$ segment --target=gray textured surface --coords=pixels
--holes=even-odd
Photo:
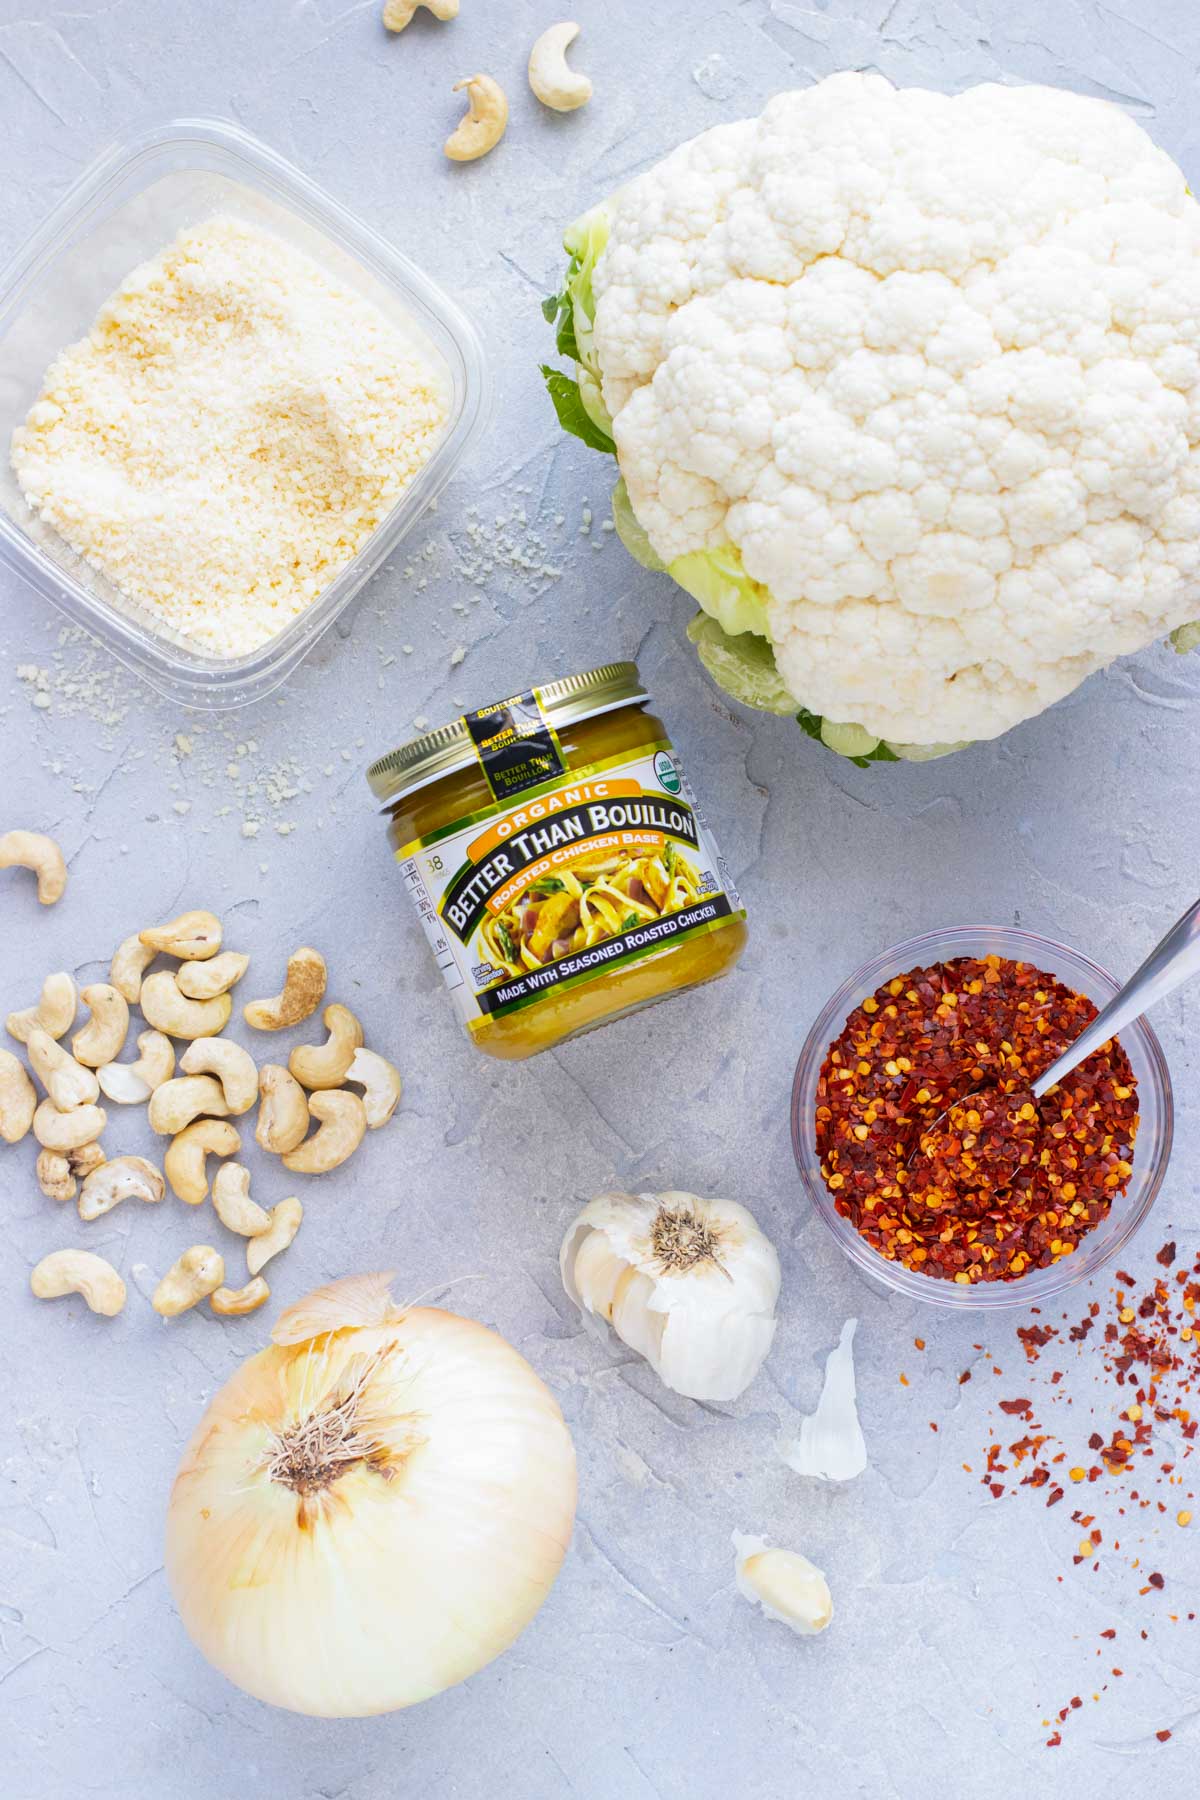
[[[489,438],[400,557],[278,700],[218,724],[158,702],[9,579],[0,584],[2,810],[57,832],[71,861],[69,898],[47,915],[11,877],[4,882],[0,994],[6,1007],[31,1000],[42,971],[65,965],[94,978],[121,936],[183,904],[212,904],[269,988],[284,946],[308,939],[326,948],[334,983],[408,1078],[403,1115],[312,1196],[308,1220],[274,1284],[278,1301],[352,1268],[394,1265],[411,1293],[470,1276],[450,1299],[506,1332],[554,1387],[576,1435],[582,1469],[578,1537],[550,1604],[510,1654],[465,1687],[404,1717],[328,1725],[263,1709],[205,1668],[177,1625],[160,1565],[163,1506],[179,1448],[212,1391],[263,1333],[263,1321],[157,1320],[137,1290],[196,1235],[178,1204],[92,1227],[134,1290],[117,1323],[30,1301],[27,1267],[75,1232],[33,1186],[26,1147],[4,1157],[5,1257],[0,1349],[9,1397],[0,1426],[0,1734],[12,1800],[253,1792],[267,1800],[386,1800],[401,1795],[637,1800],[688,1795],[1108,1795],[1145,1780],[1171,1796],[1193,1785],[1200,1688],[1194,1537],[1147,1513],[1095,1575],[1071,1565],[1077,1529],[1025,1495],[994,1505],[960,1464],[977,1460],[990,1415],[986,1380],[956,1385],[982,1342],[1023,1388],[1012,1322],[986,1328],[885,1299],[856,1278],[799,1201],[786,1130],[787,1087],[805,1024],[845,972],[888,940],[945,922],[1013,919],[1071,940],[1124,973],[1196,890],[1200,660],[1153,649],[1003,741],[936,765],[856,772],[788,726],[727,711],[681,641],[690,606],[668,582],[638,572],[605,533],[601,463],[555,433],[535,370],[548,345],[537,302],[556,276],[561,225],[680,138],[845,65],[945,87],[991,77],[1058,81],[1126,103],[1200,180],[1194,101],[1200,18],[1187,0],[813,0],[575,0],[598,98],[574,119],[542,116],[521,81],[527,44],[555,10],[532,0],[464,0],[459,23],[385,39],[373,2],[0,0],[1,252],[13,250],[98,149],[134,123],[197,110],[232,116],[269,141],[453,287],[485,328],[500,395]],[[464,1043],[403,898],[359,770],[408,731],[537,678],[636,653],[661,702],[749,898],[754,944],[733,981],[516,1068],[489,1064]],[[560,1294],[553,1253],[574,1205],[612,1181],[730,1193],[751,1206],[780,1245],[785,1271],[782,1327],[765,1375],[729,1416],[667,1395],[639,1363],[582,1333]],[[844,1492],[799,1481],[771,1454],[778,1427],[814,1404],[824,1353],[853,1312],[870,1471]],[[800,1546],[830,1574],[838,1616],[824,1639],[798,1643],[751,1612],[732,1590],[729,1533],[734,1527]],[[1179,1099],[1178,1152],[1154,1222],[1128,1259],[1141,1272],[1167,1234],[1196,1248],[1195,992],[1161,1016]],[[449,82],[477,65],[506,81],[515,103],[508,141],[488,164],[451,171],[436,148],[456,113]],[[1099,1630],[1114,1625],[1124,1675],[1093,1705]],[[1051,1752],[1042,1720],[1077,1692],[1086,1699]],[[1136,1554],[1166,1573],[1165,1595],[1137,1598]],[[137,1147],[139,1127],[120,1117],[109,1146]]]

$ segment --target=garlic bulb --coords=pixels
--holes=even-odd
[[[785,1462],[798,1473],[822,1479],[841,1481],[853,1479],[867,1467],[867,1453],[856,1407],[856,1386],[853,1359],[853,1340],[858,1320],[850,1319],[844,1324],[838,1343],[827,1358],[823,1385],[816,1412],[802,1420],[798,1436],[781,1442],[778,1449]]]
[[[183,1623],[203,1654],[232,1681],[256,1697],[295,1711],[326,1717],[364,1716],[410,1705],[466,1678],[506,1648],[537,1612],[557,1574],[571,1535],[576,1489],[572,1442],[555,1400],[525,1360],[498,1335],[469,1319],[436,1309],[393,1305],[387,1275],[371,1274],[334,1282],[281,1314],[270,1347],[251,1357],[216,1395],[192,1438],[175,1479],[167,1519],[166,1570]]]
[[[832,1599],[824,1573],[798,1552],[768,1547],[764,1539],[735,1532],[731,1535],[735,1551],[735,1576],[739,1590],[748,1600],[759,1605],[766,1616],[785,1625],[798,1635],[814,1635],[828,1627],[833,1615]]]
[[[632,1195],[619,1192],[602,1193],[587,1204],[565,1235],[560,1258],[565,1291],[584,1313],[608,1321],[621,1340],[646,1359],[667,1386],[686,1396],[707,1401],[734,1400],[749,1386],[769,1350],[776,1328],[774,1309],[781,1283],[777,1253],[746,1208],[725,1199],[706,1199],[681,1191]]]

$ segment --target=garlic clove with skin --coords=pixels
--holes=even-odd
[[[857,1412],[853,1349],[857,1319],[849,1319],[842,1328],[838,1343],[827,1358],[823,1385],[816,1412],[804,1418],[797,1436],[783,1439],[777,1448],[784,1461],[798,1473],[826,1480],[845,1481],[857,1477],[867,1466],[868,1456]]]
[[[735,1577],[739,1591],[750,1601],[759,1605],[765,1616],[783,1624],[798,1635],[814,1635],[827,1628],[833,1617],[832,1599],[824,1573],[798,1552],[768,1547],[765,1539],[736,1532],[731,1534],[735,1552]]]

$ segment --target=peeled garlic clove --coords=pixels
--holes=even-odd
[[[785,1625],[798,1635],[815,1635],[828,1627],[833,1615],[832,1599],[824,1573],[798,1552],[769,1547],[764,1539],[735,1532],[731,1535],[735,1553],[735,1577],[739,1591],[750,1601],[759,1605],[766,1616]]]
[[[837,1346],[828,1355],[823,1386],[816,1413],[803,1418],[798,1436],[782,1440],[777,1448],[784,1461],[798,1473],[826,1480],[847,1481],[861,1474],[868,1464],[867,1451],[857,1413],[853,1345],[857,1319],[849,1319],[843,1327]]]

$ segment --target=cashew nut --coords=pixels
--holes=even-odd
[[[303,946],[289,957],[283,990],[278,996],[251,1002],[243,1007],[243,1017],[252,1028],[267,1031],[279,1030],[302,1022],[315,1012],[325,993],[327,973],[324,958],[313,947]]]
[[[303,1206],[298,1198],[290,1197],[278,1203],[270,1212],[271,1224],[267,1232],[250,1240],[247,1246],[247,1265],[249,1274],[255,1278],[270,1259],[293,1243],[303,1216]]]
[[[449,159],[459,162],[476,160],[491,151],[504,135],[508,120],[508,103],[504,91],[493,78],[485,74],[477,74],[455,83],[454,92],[466,90],[469,102],[469,112],[444,143],[444,153]]]
[[[531,51],[528,67],[529,84],[536,98],[547,107],[558,112],[568,112],[584,106],[592,96],[593,86],[589,78],[571,69],[566,61],[566,52],[581,30],[576,22],[563,22],[551,26],[538,37]]]
[[[266,1064],[259,1072],[261,1101],[255,1133],[256,1141],[264,1150],[280,1155],[295,1148],[305,1138],[309,1123],[307,1099],[300,1085],[288,1070],[278,1065]]]
[[[66,1151],[66,1160],[71,1174],[81,1181],[106,1162],[105,1152],[99,1142],[92,1141]]]
[[[63,1037],[74,1021],[77,1008],[76,986],[72,977],[63,970],[47,977],[43,985],[39,1002],[35,1007],[7,1015],[6,1027],[10,1035],[23,1043],[27,1042],[31,1030],[40,1029],[56,1040]]]
[[[174,1317],[195,1306],[222,1286],[224,1279],[224,1262],[220,1254],[210,1246],[198,1245],[190,1248],[175,1262],[156,1287],[150,1304],[164,1318]]]
[[[383,23],[390,32],[399,33],[409,25],[419,7],[424,6],[438,21],[450,21],[459,15],[459,0],[385,0],[382,16]]]
[[[222,1286],[209,1298],[212,1311],[220,1316],[241,1316],[256,1310],[269,1298],[270,1291],[266,1280],[260,1276],[253,1279],[240,1289],[232,1289]]]
[[[39,1152],[36,1164],[36,1174],[40,1190],[48,1197],[59,1202],[65,1202],[74,1198],[78,1184],[72,1173],[66,1155],[44,1149]]]
[[[117,1059],[124,1044],[129,1026],[129,1009],[127,1001],[117,988],[106,983],[95,983],[81,990],[80,996],[91,1013],[90,1021],[72,1039],[72,1050],[77,1061],[94,1069]]]
[[[183,963],[176,972],[176,980],[181,992],[191,998],[199,1000],[215,998],[227,992],[240,981],[250,963],[250,956],[227,950],[207,961],[191,961]]]
[[[235,1162],[222,1164],[217,1172],[213,1185],[212,1195],[214,1208],[222,1224],[238,1235],[253,1238],[261,1235],[271,1228],[271,1215],[250,1198],[250,1172],[245,1166]]]
[[[33,1294],[40,1299],[52,1299],[75,1293],[82,1295],[92,1312],[111,1317],[117,1315],[125,1305],[126,1291],[124,1282],[113,1266],[104,1259],[85,1250],[63,1249],[52,1253],[43,1258],[31,1272],[30,1283]]]
[[[13,1053],[0,1048],[0,1139],[10,1144],[19,1142],[26,1136],[34,1119],[37,1102],[36,1091],[23,1064]]]
[[[97,1069],[98,1084],[106,1097],[119,1104],[142,1104],[148,1101],[153,1092],[174,1075],[175,1053],[169,1039],[157,1030],[147,1030],[138,1036],[139,1057],[133,1062],[126,1064],[111,1062]]]
[[[81,1221],[90,1222],[106,1214],[126,1198],[136,1198],[149,1204],[163,1201],[165,1189],[163,1176],[153,1164],[139,1156],[127,1155],[104,1163],[87,1176],[78,1199],[78,1211]]]
[[[134,934],[123,941],[114,954],[110,967],[110,982],[131,1006],[138,1003],[143,975],[158,953],[154,947],[144,945],[138,935]]]
[[[96,1104],[81,1104],[68,1111],[59,1110],[50,1099],[46,1099],[37,1107],[33,1119],[33,1132],[39,1143],[46,1149],[61,1152],[69,1152],[90,1144],[101,1136],[107,1123],[107,1114]]]
[[[220,1081],[207,1074],[172,1078],[157,1088],[151,1096],[147,1115],[150,1128],[161,1135],[175,1136],[201,1116],[221,1119],[229,1113]]]
[[[222,1157],[234,1155],[241,1149],[241,1137],[235,1127],[220,1119],[204,1118],[189,1125],[174,1138],[164,1157],[164,1171],[171,1188],[178,1198],[191,1205],[201,1205],[209,1190],[205,1158],[210,1154]]]
[[[39,903],[46,905],[54,904],[60,899],[66,887],[67,875],[65,860],[57,843],[46,835],[24,830],[13,830],[0,835],[0,869],[18,866],[36,872]]]
[[[222,927],[218,918],[209,911],[191,910],[162,925],[145,929],[138,934],[140,943],[147,948],[186,960],[206,960],[215,956],[220,949],[222,940]]]
[[[171,971],[160,971],[150,975],[142,982],[140,1007],[148,1022],[157,1029],[176,1038],[193,1039],[217,1034],[223,1030],[229,1019],[232,1009],[232,1001],[227,993],[208,1000],[193,1000],[182,994]]]
[[[362,1048],[358,1048],[345,1074],[345,1081],[363,1087],[364,1108],[368,1129],[379,1128],[390,1120],[400,1100],[402,1088],[401,1077],[396,1067],[376,1052]]]
[[[221,1038],[205,1038],[192,1042],[180,1060],[180,1067],[187,1075],[198,1076],[208,1073],[215,1075],[222,1088],[225,1105],[223,1112],[240,1116],[253,1106],[258,1095],[258,1071],[253,1059],[245,1049],[229,1040]]]
[[[82,1066],[45,1032],[35,1029],[30,1035],[26,1048],[35,1072],[56,1107],[63,1112],[97,1101],[99,1093],[98,1081],[92,1071]]]
[[[341,1090],[324,1090],[311,1094],[308,1103],[310,1115],[321,1122],[318,1129],[310,1138],[282,1157],[283,1166],[293,1172],[312,1174],[328,1172],[348,1159],[361,1143],[366,1129],[366,1117],[363,1102],[357,1095]]]
[[[328,1035],[326,1043],[320,1046],[302,1045],[293,1050],[289,1058],[289,1071],[302,1085],[310,1090],[337,1088],[345,1078],[356,1051],[363,1043],[362,1028],[354,1014],[340,1003],[334,1003],[325,1008],[323,1019]]]

